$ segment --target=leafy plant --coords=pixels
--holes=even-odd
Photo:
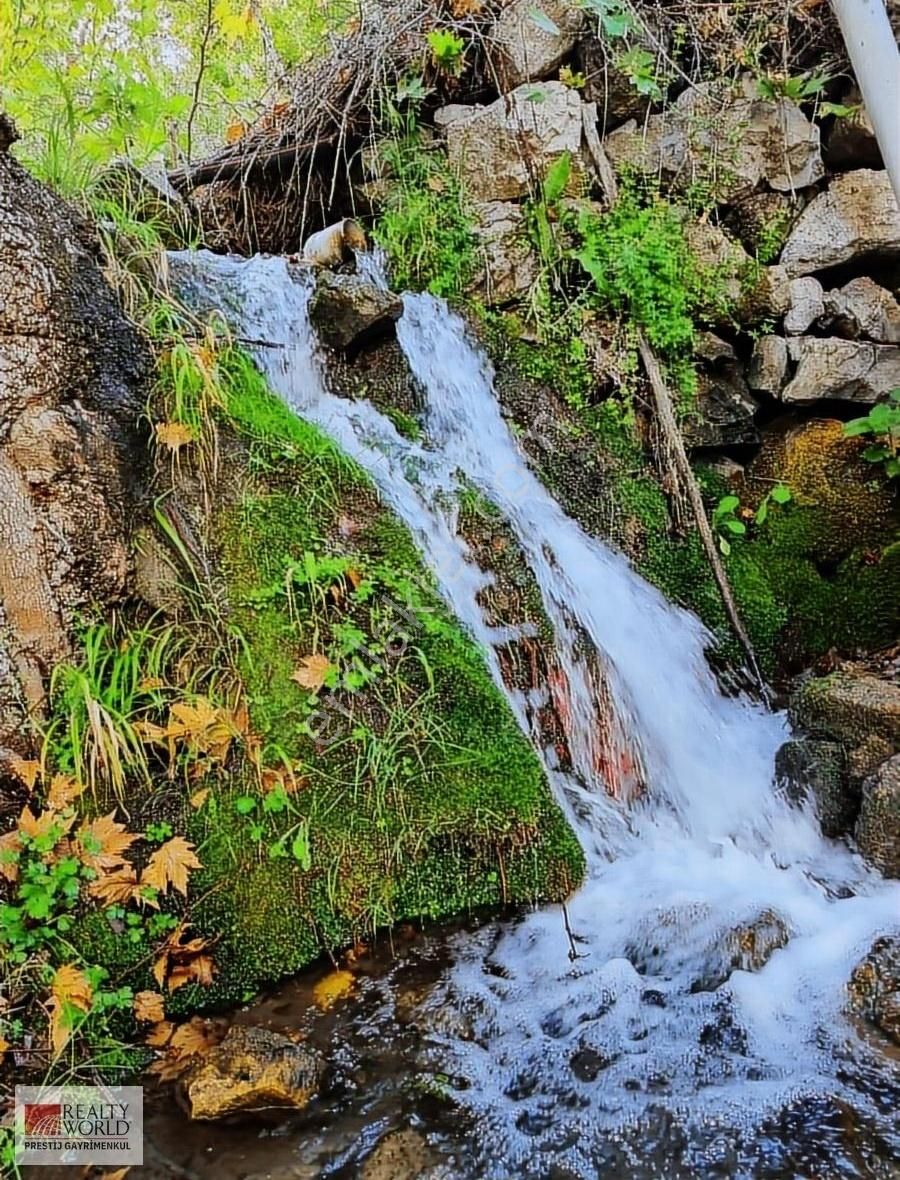
[[[447,29],[435,29],[428,33],[426,39],[435,63],[440,69],[454,76],[458,76],[461,72],[463,64],[465,48],[465,41],[451,30]]]
[[[866,416],[851,420],[844,427],[844,437],[872,436],[874,440],[862,453],[864,459],[872,463],[882,465],[888,478],[900,477],[900,388],[892,390],[888,401],[876,404]]]
[[[772,488],[765,496],[757,507],[754,519],[757,525],[762,525],[767,520],[771,504],[783,506],[790,502],[793,498],[793,494],[788,486],[782,483]]]
[[[800,102],[813,98],[822,92],[830,80],[830,76],[820,73],[793,75],[772,72],[757,78],[757,87],[760,97],[767,99],[786,99],[796,102]]]
[[[746,523],[737,517],[737,512],[740,507],[740,498],[732,493],[721,498],[712,513],[712,527],[718,535],[718,542],[721,552],[727,556],[731,551],[731,543],[728,535],[735,536],[744,536],[747,531]]]

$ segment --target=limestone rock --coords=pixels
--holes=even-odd
[[[807,728],[823,732],[848,744],[857,745],[869,735],[877,735],[892,743],[895,749],[900,747],[900,683],[852,665],[846,665],[829,676],[808,681],[801,689],[794,704],[795,719]]]
[[[769,318],[781,318],[790,307],[790,289],[787,274],[780,266],[755,267],[750,257],[739,242],[730,237],[721,227],[705,222],[690,221],[685,226],[685,239],[698,265],[714,274],[713,282],[722,284],[727,302],[741,322],[748,323]],[[710,307],[710,313],[715,314],[716,308]]]
[[[858,846],[863,856],[886,876],[896,878],[900,877],[900,755],[895,755],[883,764],[876,773],[863,784],[860,811],[855,833]]]
[[[875,342],[895,344],[900,343],[900,304],[892,294],[867,277],[862,276],[847,283],[844,287],[826,292],[824,296],[824,327],[834,334],[849,339],[865,338]]]
[[[786,742],[777,752],[775,766],[777,779],[788,798],[795,802],[802,802],[811,796],[815,803],[823,834],[831,838],[845,836],[852,831],[858,815],[860,799],[858,785],[854,788],[846,776],[846,750],[840,742],[814,737],[799,737]]]
[[[0,744],[20,751],[26,738],[21,709],[41,710],[47,674],[69,651],[70,636],[93,602],[112,602],[126,594],[131,523],[135,513],[144,461],[140,424],[151,367],[150,354],[102,274],[99,245],[92,226],[48,188],[34,180],[3,147],[16,139],[12,123],[0,114],[0,559]]]
[[[640,93],[629,75],[615,64],[619,55],[607,38],[597,35],[595,26],[594,30],[580,39],[579,45],[580,69],[586,79],[582,94],[586,103],[596,103],[601,138],[628,120],[636,120],[640,126],[655,103],[650,96]],[[657,55],[657,46],[666,39],[664,31],[658,27],[651,27],[652,36],[636,30],[633,35],[632,47]],[[653,25],[652,14],[649,10],[642,14],[642,23],[649,20]]]
[[[816,196],[799,217],[782,252],[781,261],[791,276],[810,274],[851,261],[866,260],[875,257],[892,260],[900,256],[900,213],[886,172],[862,169],[837,176],[826,191]]]
[[[221,1043],[204,1055],[185,1080],[184,1088],[192,1119],[211,1120],[273,1108],[304,1109],[317,1093],[323,1074],[323,1062],[317,1053],[307,1045],[293,1042],[287,1037],[264,1028],[233,1025]]]
[[[726,213],[725,220],[728,227],[740,241],[749,254],[764,263],[769,263],[777,259],[786,241],[796,215],[796,201],[788,194],[761,189],[741,195]]]
[[[788,359],[787,343],[783,337],[772,335],[757,338],[754,344],[748,376],[749,389],[768,393],[774,396],[779,395],[787,377]]]
[[[402,299],[392,292],[377,287],[362,276],[340,274],[324,271],[319,275],[315,291],[310,302],[310,317],[321,339],[328,345],[337,349],[349,349],[390,329],[403,312]]]
[[[866,957],[854,968],[848,986],[850,1008],[873,1025],[900,1046],[900,937],[889,936],[880,938],[875,942]]]
[[[864,105],[859,89],[853,84],[841,99],[843,105],[856,107],[852,114],[836,118],[826,143],[826,157],[829,167],[837,169],[858,168],[882,169],[884,165],[872,122]]]
[[[475,284],[475,291],[482,296],[488,305],[501,305],[526,294],[538,277],[539,263],[525,230],[522,206],[507,202],[487,202],[474,207],[474,226],[484,267]]]
[[[558,82],[546,82],[539,86],[531,84],[521,86],[486,107],[470,107],[468,115],[456,117],[444,124],[450,165],[458,171],[472,200],[485,202],[511,200],[526,195],[533,174],[543,177],[553,162],[567,151],[573,158],[573,176],[578,174],[582,133],[581,99],[577,92]]]
[[[900,347],[839,339],[801,336],[789,339],[787,345],[789,358],[797,366],[793,377],[780,393],[785,403],[802,403],[833,399],[871,405],[900,385]]]
[[[764,181],[775,190],[789,193],[816,183],[823,175],[818,128],[808,120],[797,104],[785,99],[775,100],[759,99],[753,79],[744,78],[737,94],[723,93],[706,84],[686,89],[665,114],[649,116],[642,128],[632,121],[610,134],[604,144],[614,167],[631,166],[671,182],[689,183],[699,177],[710,177],[721,201],[727,201],[755,188]]]
[[[569,0],[543,0],[538,6],[531,0],[512,0],[495,21],[488,34],[491,55],[494,60],[503,90],[515,88],[523,83],[551,77],[574,48],[577,36],[584,20],[584,6]],[[535,19],[536,12],[546,16],[559,32],[551,32]]]
[[[696,351],[702,362],[698,375],[697,395],[683,424],[683,433],[686,444],[691,448],[739,445],[759,442],[759,434],[754,419],[758,407],[751,395],[734,352],[730,345],[710,333],[702,333],[699,337]]]
[[[825,309],[822,285],[813,277],[803,277],[791,280],[789,286],[790,306],[785,316],[784,323],[785,332],[790,335],[801,335],[809,330],[813,323],[823,315]]]

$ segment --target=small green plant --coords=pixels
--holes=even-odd
[[[844,427],[844,437],[858,437],[871,436],[874,441],[862,451],[863,458],[872,463],[881,465],[889,479],[900,476],[900,387],[892,391],[887,402],[877,403],[866,416],[851,420]]]
[[[733,494],[724,495],[718,502],[713,510],[711,521],[713,529],[717,534],[720,551],[727,557],[731,552],[731,538],[747,536],[749,522],[760,528],[768,519],[772,505],[784,506],[793,500],[793,495],[787,484],[779,483],[774,486],[762,499],[755,510],[747,507],[742,508],[740,498]]]
[[[466,45],[464,40],[449,29],[435,29],[428,33],[426,39],[434,61],[438,68],[455,77],[461,73],[463,65]]]
[[[757,507],[754,518],[755,525],[762,525],[767,520],[771,503],[782,507],[793,500],[793,494],[788,486],[782,483],[772,488],[765,496]]]
[[[796,102],[812,99],[822,92],[830,80],[830,76],[820,73],[793,75],[771,72],[757,78],[757,87],[760,97],[771,100],[786,99]]]

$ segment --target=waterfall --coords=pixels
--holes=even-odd
[[[843,846],[823,839],[812,812],[789,804],[773,786],[773,756],[788,734],[785,719],[748,699],[722,695],[703,655],[711,638],[697,619],[668,602],[615,554],[568,517],[530,469],[495,399],[491,367],[448,306],[429,295],[405,295],[398,340],[423,393],[427,445],[408,441],[368,401],[345,399],[328,390],[307,315],[311,281],[280,258],[225,259],[202,253],[171,257],[177,284],[195,308],[221,310],[252,348],[272,387],[300,415],[317,424],[369,473],[385,501],[409,527],[447,602],[479,643],[522,726],[538,744],[550,780],[585,848],[589,872],[565,916],[557,906],[456,939],[456,959],[440,995],[464,1016],[465,1033],[436,1035],[431,1050],[443,1073],[466,1080],[462,1100],[480,1121],[487,1152],[474,1173],[484,1177],[547,1176],[554,1165],[561,1176],[628,1175],[634,1138],[685,1136],[679,1172],[662,1139],[658,1176],[690,1175],[690,1166],[720,1168],[715,1175],[750,1175],[740,1143],[759,1143],[764,1119],[794,1103],[829,1095],[848,1102],[900,1148],[889,1104],[900,1095],[900,1070],[886,1061],[877,1066],[892,1098],[873,1093],[865,1045],[844,1015],[845,980],[877,935],[900,928],[900,885],[883,881]],[[564,770],[536,732],[526,698],[505,686],[498,650],[511,636],[487,623],[478,600],[489,580],[458,533],[454,497],[462,476],[500,510],[528,562],[553,630],[571,721],[571,767]],[[585,655],[585,636],[601,670],[609,705],[605,741],[624,749],[639,768],[640,790],[617,799],[598,753],[597,680]]]

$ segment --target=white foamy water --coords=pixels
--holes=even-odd
[[[310,280],[278,258],[230,259],[203,254],[172,257],[178,284],[197,307],[219,306],[243,339],[269,342],[252,350],[275,391],[303,417],[318,424],[368,471],[387,504],[407,523],[450,606],[484,649],[497,683],[504,687],[494,644],[510,639],[487,625],[476,597],[488,581],[457,534],[452,499],[462,474],[502,511],[528,561],[552,624],[575,723],[571,775],[561,774],[551,751],[541,751],[552,783],[588,855],[588,878],[567,906],[576,958],[558,905],[457,940],[458,958],[435,1003],[460,1011],[460,1029],[434,1038],[433,1059],[469,1086],[459,1097],[477,1116],[485,1149],[479,1176],[559,1176],[753,1175],[732,1146],[738,1133],[748,1141],[766,1118],[805,1096],[832,1095],[848,1102],[884,1137],[899,1136],[895,1115],[853,1075],[875,1076],[900,1093],[897,1067],[863,1044],[844,1012],[846,979],[877,935],[900,930],[900,884],[883,882],[843,846],[822,839],[814,815],[788,804],[773,786],[774,754],[787,735],[785,720],[747,699],[722,696],[703,654],[710,638],[697,619],[669,603],[615,554],[568,517],[531,471],[494,395],[491,368],[447,305],[427,295],[406,295],[398,339],[425,396],[426,446],[409,442],[369,403],[328,392],[307,316]],[[585,635],[601,657],[619,725],[641,764],[646,793],[630,805],[609,796],[591,735],[598,705],[581,654]],[[640,1172],[632,1139],[652,1123],[661,1155]],[[528,710],[518,693],[506,693],[525,731],[531,733]]]

